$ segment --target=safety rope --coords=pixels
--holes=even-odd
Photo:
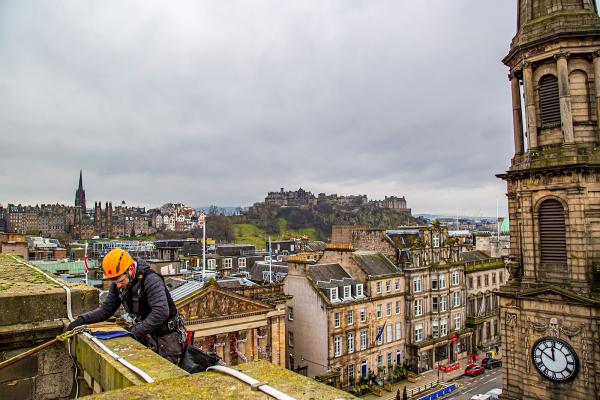
[[[278,400],[294,400],[296,399],[280,391],[241,372],[237,370],[223,366],[211,366],[207,368],[207,371],[214,371],[224,373],[228,375],[232,376],[245,383],[251,386],[252,390],[259,390],[265,393]]]

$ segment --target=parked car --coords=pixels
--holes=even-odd
[[[476,394],[469,399],[472,400],[489,400],[491,399],[489,395],[487,394]]]
[[[497,400],[499,399],[501,394],[502,394],[502,389],[500,388],[494,388],[487,392],[486,395],[489,395],[490,400]]]
[[[482,360],[481,364],[484,368],[489,369],[497,368],[502,366],[502,361],[500,360],[495,359],[491,358],[486,358]]]
[[[470,376],[476,376],[484,373],[485,372],[485,368],[481,366],[474,364],[469,364],[466,368],[464,374]]]

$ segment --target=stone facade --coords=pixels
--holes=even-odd
[[[596,265],[600,259],[600,154],[598,147],[600,94],[600,22],[595,1],[541,0],[535,2],[519,2],[518,29],[509,53],[503,61],[510,69],[509,77],[513,96],[513,118],[515,153],[509,171],[498,176],[507,182],[511,240],[509,268],[511,280],[499,290],[500,302],[501,333],[506,370],[503,397],[547,399],[560,398],[597,398],[600,390],[600,351],[598,346],[600,315],[599,279]],[[572,347],[579,365],[546,377],[534,365],[534,344],[543,337],[554,343],[559,340]],[[521,82],[523,83],[527,134],[527,144],[523,137]],[[542,355],[541,362],[554,366],[554,356]]]
[[[314,264],[300,256],[288,257],[288,275],[284,282],[286,293],[293,297],[288,302],[288,338],[293,337],[294,343],[288,343],[288,368],[298,370],[318,379],[329,370],[334,379],[330,382],[339,387],[348,388],[369,375],[376,375],[382,378],[397,366],[401,366],[405,363],[406,312],[404,299],[406,288],[401,271],[380,254],[355,252],[351,246],[329,246],[318,263]],[[313,272],[318,269],[324,271],[337,269],[341,273],[326,280]],[[381,266],[377,274],[367,273],[365,263],[373,262]]]
[[[465,259],[465,271],[467,287],[467,326],[473,328],[472,343],[473,350],[479,352],[495,351],[500,345],[499,299],[496,292],[508,279],[508,272],[502,259],[498,258],[489,258],[481,252],[476,251],[462,253],[461,257]],[[469,259],[472,253],[480,255],[479,259]]]
[[[193,332],[195,345],[206,351],[216,352],[227,365],[236,365],[252,360],[265,359],[276,365],[285,367],[286,359],[285,325],[285,302],[287,297],[283,295],[281,285],[274,285],[270,287],[252,288],[236,291],[219,288],[216,282],[210,281],[205,287],[176,302],[179,311],[186,321],[186,330]]]

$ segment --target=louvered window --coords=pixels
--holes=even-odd
[[[566,241],[565,216],[564,208],[561,203],[556,200],[550,199],[543,202],[540,207],[539,212],[541,263],[562,264],[567,264]]]
[[[542,128],[551,128],[560,126],[561,121],[560,108],[558,81],[557,77],[553,75],[544,75],[539,82],[540,104],[540,109]]]

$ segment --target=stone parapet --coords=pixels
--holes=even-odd
[[[273,399],[270,396],[233,377],[221,373],[209,371],[181,378],[168,380],[142,386],[137,386],[105,393],[89,397],[90,400],[155,399],[208,399],[212,400],[227,399],[249,400],[254,399]],[[261,360],[238,365],[233,368],[290,396],[297,399],[318,399],[322,400],[345,399],[355,399],[355,397],[345,392],[315,381],[304,376]]]
[[[29,323],[37,324],[43,321],[55,321],[67,318],[65,290],[59,285],[53,282],[37,271],[19,262],[20,259],[0,253],[0,326],[22,325]],[[82,284],[62,282],[71,289],[73,314],[75,315],[94,308],[98,306],[99,301],[97,289]]]
[[[72,350],[88,384],[95,392],[108,391],[138,385],[147,384],[142,378],[109,355],[92,341],[90,337],[80,334],[71,341]],[[125,336],[101,342],[109,348],[109,349],[146,373],[157,382],[173,378],[180,378],[189,374],[141,344],[131,337]]]

